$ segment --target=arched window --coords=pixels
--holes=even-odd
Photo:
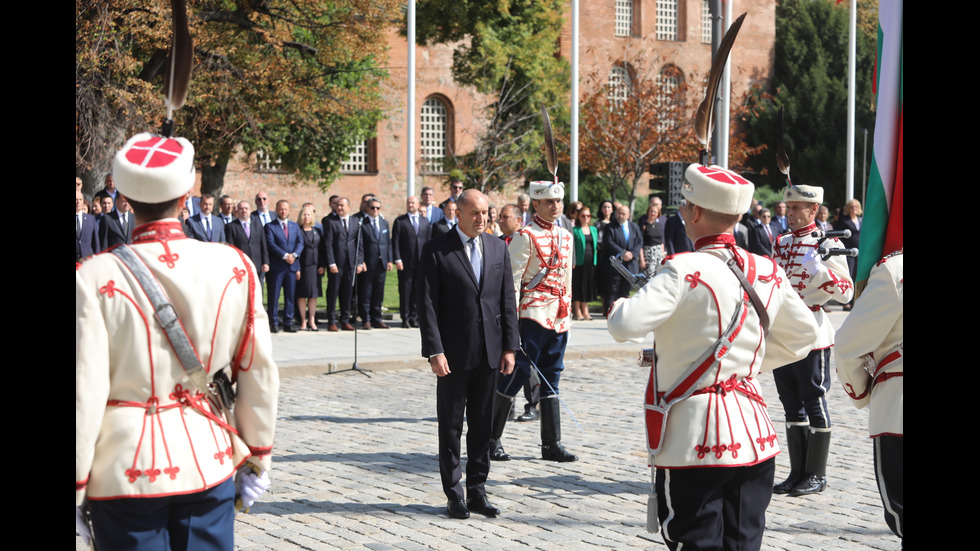
[[[631,69],[628,64],[622,63],[617,63],[610,70],[607,86],[608,99],[612,102],[618,104],[626,100],[632,92],[632,82]]]
[[[422,171],[430,173],[445,173],[444,162],[452,147],[451,108],[448,100],[440,96],[430,96],[423,103],[420,120],[421,147],[420,152],[423,162]]]
[[[655,82],[658,89],[657,110],[660,115],[658,126],[661,132],[674,127],[677,123],[682,98],[678,97],[683,80],[683,73],[676,65],[668,64],[663,67],[656,77]]]
[[[348,159],[341,166],[341,172],[355,174],[372,173],[377,172],[376,164],[376,138],[369,138],[358,142],[350,153]]]

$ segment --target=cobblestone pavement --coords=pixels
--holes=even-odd
[[[649,475],[643,440],[642,397],[647,371],[618,357],[568,361],[561,390],[585,432],[583,436],[567,414],[563,415],[564,444],[581,460],[565,465],[538,460],[538,423],[509,422],[504,439],[506,448],[517,460],[493,464],[488,485],[489,498],[504,511],[499,519],[476,516],[466,521],[448,519],[438,475],[434,375],[411,367],[377,374],[371,379],[356,373],[291,377],[283,381],[273,488],[236,526],[236,545],[243,549],[445,549],[665,549],[660,536],[647,533],[644,527]],[[867,411],[853,409],[837,385],[830,394],[835,429],[829,468],[830,487],[822,494],[806,498],[774,497],[770,506],[763,549],[899,549],[899,542],[886,528],[874,482],[870,442],[866,435]],[[760,378],[767,402],[775,405],[774,418],[781,416],[770,374]],[[785,453],[777,458],[777,481],[787,474]]]

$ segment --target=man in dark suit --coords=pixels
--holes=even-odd
[[[327,301],[328,331],[338,331],[337,319],[335,317],[335,306],[339,296],[340,312],[340,329],[347,331],[354,331],[350,316],[352,292],[356,273],[358,273],[362,259],[358,252],[358,221],[350,215],[350,200],[342,196],[336,203],[336,213],[324,217],[322,221],[326,237],[321,241],[322,252],[327,264],[328,285],[327,290]]]
[[[748,250],[755,254],[767,257],[772,257],[772,246],[779,234],[779,227],[772,223],[770,209],[761,209],[759,216],[759,223],[751,227],[749,231]]]
[[[275,333],[279,332],[279,319],[278,315],[280,291],[284,291],[285,315],[285,331],[295,332],[294,318],[295,288],[300,269],[299,256],[303,248],[303,241],[300,228],[296,223],[289,220],[290,206],[287,200],[279,200],[276,206],[277,219],[265,225],[264,230],[266,236],[270,263],[270,269],[267,279],[269,320],[271,331]]]
[[[421,191],[420,212],[423,213],[432,226],[444,217],[443,209],[438,206],[434,201],[434,190],[430,187],[423,187]]]
[[[101,250],[98,235],[98,225],[96,224],[94,216],[90,215],[85,212],[85,199],[80,189],[76,189],[76,261],[94,254]]]
[[[410,196],[407,200],[407,212],[394,220],[392,232],[393,236],[392,244],[393,256],[398,273],[400,308],[403,328],[418,327],[418,319],[417,302],[415,292],[415,280],[419,269],[421,249],[431,236],[431,227],[428,221],[419,211],[420,203],[418,197]]]
[[[226,241],[240,250],[250,258],[256,269],[260,278],[264,279],[264,274],[269,271],[269,258],[267,241],[261,223],[257,223],[251,218],[248,201],[242,201],[237,205],[236,212],[237,217],[225,226]]]
[[[616,209],[615,217],[606,228],[603,233],[603,253],[613,257],[621,252],[624,266],[632,273],[637,273],[639,269],[639,260],[643,241],[641,231],[638,225],[629,220],[629,206],[621,205]],[[606,289],[603,298],[607,306],[619,298],[628,296],[631,289],[629,283],[610,266],[607,268]]]
[[[458,206],[455,201],[449,201],[443,209],[444,216],[436,223],[432,225],[431,236],[434,238],[449,232],[457,224],[457,216]]]
[[[515,364],[514,350],[519,347],[515,292],[509,256],[504,242],[484,232],[488,219],[488,200],[478,190],[466,190],[457,201],[462,212],[458,228],[430,241],[423,248],[421,277],[417,286],[422,340],[422,355],[428,358],[433,372],[437,375],[437,407],[440,471],[443,488],[448,500],[448,513],[453,518],[468,518],[471,510],[492,517],[500,513],[487,499],[485,489],[490,463],[491,418],[498,371],[505,375],[512,372]],[[467,502],[461,484],[460,445],[464,414],[467,420]]]
[[[377,198],[370,198],[367,203],[365,213],[361,220],[361,249],[363,253],[363,264],[364,270],[358,277],[358,306],[359,314],[364,323],[363,327],[366,331],[372,328],[389,329],[383,321],[381,308],[383,303],[386,273],[393,269],[391,235],[388,222],[380,215],[381,203]]]
[[[134,215],[128,202],[122,194],[117,194],[117,199],[114,210],[103,216],[99,228],[100,248],[104,250],[121,243],[131,243],[133,229],[135,225]],[[111,202],[108,208],[112,209]],[[102,205],[105,206],[105,200]]]
[[[676,215],[669,218],[665,224],[664,233],[664,241],[665,249],[668,255],[678,254],[676,253],[693,251],[694,247],[693,243],[687,235],[685,227],[685,219],[691,215],[691,207],[686,201],[682,200]]]
[[[209,194],[202,194],[199,205],[201,211],[189,218],[187,226],[192,234],[188,236],[204,242],[219,243],[226,242],[224,227],[224,221],[218,217],[212,214],[215,199],[213,195]]]

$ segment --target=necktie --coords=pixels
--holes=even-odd
[[[374,230],[375,228],[376,236],[380,236],[380,231],[378,218],[373,218],[372,223],[372,224]]]
[[[210,242],[212,235],[210,221],[210,216],[204,216],[202,217],[205,223],[205,230],[206,236]]]
[[[414,229],[416,234],[418,234],[418,216],[416,215],[411,216]]]
[[[288,230],[288,226],[287,222],[282,222],[282,226],[286,240],[287,239],[288,241],[289,237]]]
[[[342,221],[342,225],[345,236],[346,235],[348,231],[348,219],[343,217]]]
[[[250,226],[248,222],[243,222],[244,227],[247,239],[248,238],[250,238]]]
[[[479,249],[476,245],[476,238],[470,238],[467,242],[469,248],[470,258],[470,263],[477,281],[478,286],[480,284],[482,272],[481,266],[482,264],[480,256]]]
[[[76,236],[79,236],[81,232],[82,224],[82,218],[81,213],[77,213],[76,216]]]
[[[621,225],[623,233],[626,243],[628,243],[629,237],[629,235],[628,222]]]

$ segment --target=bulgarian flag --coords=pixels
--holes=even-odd
[[[886,0],[879,3],[879,18],[876,85],[877,101],[877,113],[874,134],[874,152],[860,241],[860,250],[857,281],[866,280],[872,267],[885,255],[903,248],[903,57],[903,0]]]

